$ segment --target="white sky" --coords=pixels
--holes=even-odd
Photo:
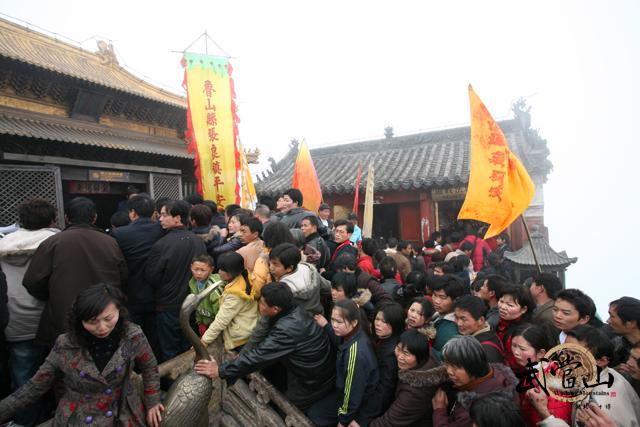
[[[639,297],[637,259],[640,232],[635,224],[639,191],[635,186],[640,152],[637,141],[640,91],[640,1],[394,1],[153,1],[70,1],[0,0],[0,12],[81,42],[95,36],[114,41],[119,61],[133,70],[179,92],[183,76],[178,53],[205,31],[232,56],[241,123],[240,136],[246,148],[260,147],[264,167],[269,156],[279,159],[286,153],[290,137],[305,137],[311,147],[364,138],[382,137],[384,126],[392,125],[396,134],[469,123],[467,84],[471,83],[496,119],[511,117],[511,103],[523,95],[532,107],[533,126],[547,139],[554,168],[545,189],[546,222],[553,247],[580,259],[568,271],[568,287],[580,287],[594,297],[605,320],[607,302],[624,294]],[[95,51],[95,42],[89,39],[82,47]],[[204,52],[204,44],[199,42],[192,50]]]

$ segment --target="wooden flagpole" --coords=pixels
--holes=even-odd
[[[521,214],[520,217],[521,219],[527,235],[530,246],[537,269],[539,273],[543,273],[540,265],[538,259],[536,252],[534,248],[529,229],[523,214]]]

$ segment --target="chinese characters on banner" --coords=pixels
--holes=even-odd
[[[240,204],[244,207],[251,207],[255,200],[255,191],[246,162],[238,136],[238,117],[236,113],[235,95],[231,74],[233,69],[226,58],[189,53],[185,53],[183,64],[185,71],[183,84],[187,92],[188,105],[186,138],[189,144],[189,152],[195,152],[195,171],[198,191],[205,199],[214,200],[220,209],[229,204]]]
[[[497,235],[508,227],[529,205],[534,197],[535,187],[526,170],[519,160],[509,149],[505,136],[473,89],[469,85],[469,92],[471,111],[471,154],[469,183],[464,203],[457,219],[473,219],[491,224],[484,238],[488,238]]]

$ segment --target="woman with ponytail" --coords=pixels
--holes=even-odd
[[[218,259],[218,273],[221,279],[228,282],[221,297],[220,308],[214,320],[200,339],[206,347],[211,343],[222,333],[225,351],[237,349],[247,342],[258,320],[258,305],[256,295],[252,288],[247,271],[244,267],[244,261],[241,255],[235,252],[228,252],[221,255]]]

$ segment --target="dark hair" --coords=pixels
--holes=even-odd
[[[403,240],[399,242],[396,249],[401,251],[405,249],[409,246],[410,246],[410,242],[406,241],[407,240]]]
[[[469,266],[471,262],[470,258],[466,255],[457,255],[450,260],[450,264],[453,266],[454,272],[462,272],[466,270]]]
[[[416,357],[417,365],[420,366],[429,358],[429,345],[428,341],[422,333],[414,329],[410,329],[405,331],[400,335],[397,346],[406,350]]]
[[[19,223],[22,228],[29,230],[36,230],[49,227],[56,218],[56,210],[51,203],[43,199],[34,198],[26,201],[18,205],[18,209]]]
[[[456,243],[460,242],[463,238],[464,237],[462,233],[458,231],[453,231],[455,232],[452,232],[449,238],[450,242],[455,243]]]
[[[199,193],[194,193],[185,197],[184,200],[185,201],[190,204],[194,206],[197,205],[202,204],[204,200],[202,196],[203,195],[197,194]]]
[[[548,351],[553,347],[553,343],[550,341],[548,332],[542,327],[538,325],[528,324],[525,323],[517,326],[512,335],[512,339],[518,336],[521,336],[537,351],[543,350]]]
[[[78,293],[68,313],[68,322],[69,336],[72,342],[78,345],[83,349],[87,349],[92,336],[84,327],[82,321],[88,321],[102,313],[109,304],[113,303],[119,311],[119,319],[115,329],[119,332],[119,337],[122,338],[124,331],[123,325],[124,321],[128,319],[128,312],[125,307],[126,297],[118,287],[107,284],[101,283],[90,286]]]
[[[387,256],[387,255],[384,249],[379,249],[374,253],[373,257],[376,263],[379,265],[379,264],[383,258]]]
[[[502,232],[496,237],[499,238],[505,242],[505,244],[509,245],[510,241],[510,237],[509,236],[506,232]]]
[[[271,215],[271,210],[268,206],[260,204],[258,205],[257,205],[254,211],[254,215],[269,219]]]
[[[533,281],[538,285],[543,286],[549,298],[555,299],[558,292],[562,290],[562,283],[559,278],[555,274],[546,272],[541,272],[543,273],[538,273],[533,276]]]
[[[432,279],[432,286],[431,288],[432,292],[443,290],[446,296],[450,297],[453,302],[458,298],[467,293],[464,286],[459,279],[455,276],[448,274],[441,276],[437,276]]]
[[[388,247],[390,248],[397,247],[398,243],[398,242],[397,238],[393,237],[389,237],[387,240]]]
[[[218,270],[222,270],[231,275],[234,279],[242,274],[245,282],[245,293],[250,296],[251,292],[251,283],[248,277],[248,273],[244,266],[244,260],[242,256],[236,252],[226,252],[220,255],[217,260],[218,264]]]
[[[593,355],[595,359],[599,359],[603,357],[607,357],[612,365],[614,361],[614,346],[611,340],[604,331],[589,325],[579,325],[571,330],[566,332],[567,336],[572,336],[584,344]]]
[[[496,252],[492,252],[486,256],[486,259],[485,264],[494,268],[498,268],[500,266],[501,260],[500,256]]]
[[[211,224],[211,220],[213,216],[213,213],[209,207],[203,204],[197,204],[192,207],[189,214],[191,219],[195,222],[198,227],[202,227],[207,226]]]
[[[472,251],[474,246],[471,242],[465,241],[460,245],[460,250],[463,251]]]
[[[150,218],[153,214],[156,209],[156,204],[152,198],[146,194],[140,193],[142,194],[137,194],[128,199],[127,204],[127,210],[129,211],[133,210],[139,217]]]
[[[157,211],[160,212],[162,208],[163,207],[168,203],[174,200],[168,197],[160,197],[155,201]]]
[[[254,217],[245,217],[240,219],[240,224],[249,228],[250,232],[253,233],[257,232],[259,237],[263,230],[263,225],[258,218]]]
[[[289,228],[283,223],[279,222],[274,222],[264,229],[263,234],[263,241],[265,246],[272,249],[281,244],[286,243],[293,244],[294,240]]]
[[[343,253],[336,258],[334,262],[334,270],[339,271],[347,269],[351,271],[355,271],[357,266],[357,262],[355,256],[349,253]]]
[[[503,288],[509,285],[509,283],[507,279],[500,275],[492,274],[493,275],[488,275],[484,278],[487,282],[487,289],[494,292],[497,300],[502,296],[502,292]]]
[[[110,223],[112,227],[119,227],[128,225],[131,222],[127,212],[123,211],[116,211],[111,215],[110,219]]]
[[[357,304],[351,299],[344,299],[335,302],[334,309],[337,309],[341,311],[343,316],[347,322],[358,321],[356,328],[361,328],[362,325],[367,323],[363,318],[361,311]]]
[[[308,220],[311,226],[315,226],[317,229],[319,226],[319,224],[318,217],[314,215],[309,215],[302,218],[301,222],[305,220]]]
[[[96,208],[93,201],[85,197],[76,197],[69,202],[66,208],[66,214],[69,222],[73,224],[92,224],[96,216]]]
[[[530,317],[535,309],[535,305],[530,294],[528,289],[523,285],[509,284],[502,288],[501,298],[507,295],[511,296],[517,304],[522,307],[526,307],[527,309],[523,316],[525,319]]]
[[[212,213],[212,219],[221,216],[217,207],[216,203],[210,200],[203,200],[202,205],[209,207]]]
[[[334,228],[336,228],[339,226],[345,226],[346,230],[348,234],[352,234],[354,230],[354,225],[350,222],[346,220],[342,219],[341,219],[334,221]]]
[[[225,207],[225,214],[230,218],[235,214],[236,210],[241,209],[241,206],[240,206],[236,204],[230,204]]]
[[[435,248],[436,244],[436,241],[432,239],[431,239],[424,241],[424,247],[428,249],[430,249]]]
[[[384,279],[390,279],[395,277],[397,273],[397,265],[396,260],[389,256],[385,256],[379,263],[379,270],[381,274]]]
[[[191,205],[185,201],[179,200],[173,200],[168,202],[164,205],[165,211],[173,217],[180,216],[181,222],[186,227],[189,223],[189,213],[191,209]]]
[[[621,298],[611,302],[610,306],[614,307],[617,314],[623,322],[636,321],[636,328],[640,328],[640,300],[629,296],[625,296]]]
[[[133,194],[137,194],[140,193],[140,189],[137,187],[133,185],[129,185],[126,189],[126,195],[129,196]]]
[[[378,249],[378,245],[376,241],[374,239],[370,238],[364,238],[361,242],[361,246],[362,250],[365,254],[369,256],[373,256]]]
[[[268,207],[269,211],[271,211],[275,210],[276,206],[276,202],[275,201],[271,196],[263,195],[258,198],[258,201],[259,205],[263,205],[267,207]]]
[[[376,310],[373,318],[375,319],[378,313],[382,313],[384,320],[392,329],[392,336],[399,336],[405,329],[405,314],[403,308],[399,303],[387,302],[381,304]],[[374,335],[375,335],[375,328],[371,328]]]
[[[355,220],[356,222],[358,219],[358,215],[354,212],[350,212],[348,215],[348,220],[351,221]]]
[[[453,366],[464,369],[471,378],[481,378],[485,376],[490,372],[490,368],[485,351],[480,343],[475,337],[469,336],[457,336],[450,339],[444,346],[442,350],[442,357],[444,362]]]
[[[556,296],[556,300],[561,299],[572,304],[579,313],[579,318],[584,318],[585,316],[589,316],[590,321],[595,318],[596,308],[594,302],[590,297],[578,289],[566,289],[559,292]]]
[[[416,292],[420,293],[424,293],[426,287],[427,281],[425,274],[420,271],[415,270],[406,275],[405,284],[404,288],[408,290],[407,287],[412,287]]]
[[[354,273],[337,272],[332,276],[331,281],[331,288],[336,289],[342,288],[345,294],[345,298],[352,298],[356,295],[358,290],[357,286],[357,282]]]
[[[454,310],[459,309],[468,312],[476,321],[480,319],[480,317],[486,317],[487,311],[488,311],[486,303],[480,298],[475,296],[469,295],[464,295],[457,300],[454,304]]]
[[[481,396],[474,400],[469,409],[469,413],[475,427],[527,427],[520,409],[519,405],[514,402],[513,398],[501,392],[492,392]]]
[[[282,282],[273,282],[267,284],[261,288],[261,296],[269,307],[278,307],[282,309],[282,311],[287,311],[295,305],[293,293],[287,284]]]
[[[294,202],[297,203],[298,207],[302,207],[303,203],[303,196],[302,192],[298,189],[294,188],[290,188],[283,193],[283,196],[286,195]]]
[[[434,241],[434,243],[437,239],[442,237],[442,233],[439,231],[433,231],[430,236],[430,240]]]
[[[435,312],[434,307],[430,300],[423,297],[417,297],[410,302],[409,307],[415,303],[421,305],[422,309],[422,317],[428,322],[431,318]]]
[[[270,251],[269,256],[269,260],[278,260],[282,264],[284,268],[294,268],[298,265],[301,260],[301,256],[300,251],[294,244],[288,243],[282,243],[277,246]]]
[[[213,258],[210,255],[206,254],[196,255],[192,260],[192,263],[197,262],[201,262],[207,264],[211,267],[215,267],[215,263]]]
[[[455,268],[452,262],[442,262],[437,264],[433,267],[439,267],[445,275],[446,274],[451,274],[455,273]]]

